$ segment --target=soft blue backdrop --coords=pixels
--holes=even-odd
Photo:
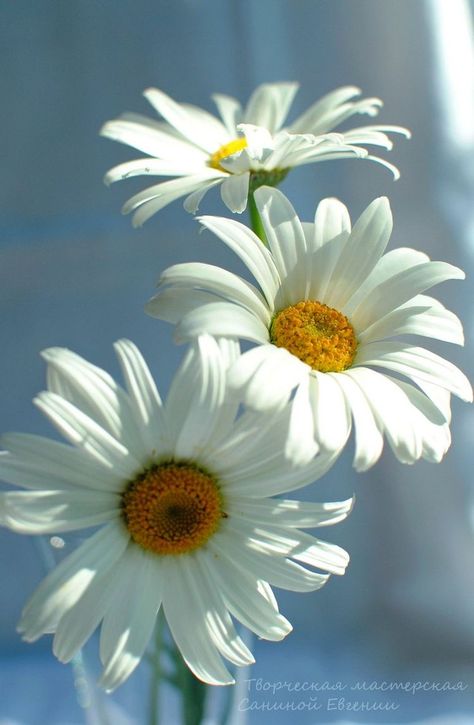
[[[149,113],[140,91],[153,84],[178,99],[212,109],[210,94],[218,91],[247,98],[257,83],[297,79],[302,85],[294,106],[295,116],[326,91],[349,83],[385,100],[380,122],[402,124],[413,129],[413,141],[399,140],[389,158],[401,168],[403,178],[395,184],[384,168],[358,161],[329,162],[294,171],[283,186],[302,217],[309,220],[320,197],[336,195],[357,215],[376,195],[389,194],[396,222],[391,246],[414,246],[467,269],[469,282],[447,284],[437,293],[466,322],[469,352],[438,346],[438,350],[472,372],[473,133],[472,38],[467,1],[449,0],[451,24],[439,17],[448,0],[122,0],[20,0],[0,5],[0,45],[2,117],[0,179],[0,350],[0,429],[50,434],[49,427],[29,401],[44,385],[44,367],[37,353],[50,345],[66,345],[117,374],[112,341],[125,336],[140,344],[165,391],[183,349],[173,347],[170,328],[143,315],[143,304],[151,295],[160,270],[172,263],[190,260],[212,261],[240,271],[233,258],[210,234],[197,235],[197,224],[176,202],[137,231],[119,213],[120,205],[145,183],[141,178],[106,189],[101,180],[107,168],[135,156],[133,151],[97,137],[101,124],[125,110]],[[355,476],[348,452],[327,478],[306,493],[315,499],[342,498],[356,491],[358,504],[348,522],[328,531],[326,537],[347,547],[353,559],[347,574],[313,595],[281,594],[281,608],[293,623],[295,631],[283,644],[255,643],[257,663],[247,677],[275,680],[339,681],[346,685],[346,699],[368,699],[348,689],[357,680],[464,682],[463,692],[373,695],[373,702],[395,701],[397,711],[353,713],[328,709],[328,693],[320,694],[321,711],[250,712],[250,723],[403,723],[439,717],[444,725],[474,722],[474,612],[472,470],[472,411],[454,402],[453,446],[442,465],[401,466],[388,451],[369,474]],[[85,721],[73,691],[71,670],[52,659],[48,638],[30,647],[21,643],[14,629],[22,604],[43,574],[35,543],[6,531],[0,533],[1,618],[0,623],[0,725],[66,725]],[[248,696],[252,702],[307,701],[305,693],[260,693],[254,688]],[[139,675],[125,685],[120,696],[135,715],[141,684]],[[227,213],[212,190],[201,206],[206,213]],[[461,96],[455,94],[456,79],[463,83]]]

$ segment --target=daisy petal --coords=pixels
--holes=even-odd
[[[286,117],[299,85],[298,83],[285,82],[285,83],[262,84],[256,89],[250,98],[244,113],[244,122],[268,128],[271,133],[275,133],[280,128]]]
[[[389,240],[392,228],[392,218],[389,203],[384,196],[372,202],[358,219],[335,265],[325,296],[325,303],[338,309],[343,309],[345,304],[370,273],[383,253]]]
[[[1,510],[0,518],[3,524],[20,533],[41,534],[65,532],[100,525],[120,516],[120,501],[118,497],[110,493],[105,493],[81,491],[70,491],[64,492],[43,490],[31,492],[0,492]]]
[[[110,692],[120,685],[133,671],[142,657],[151,638],[162,599],[166,579],[158,559],[131,543],[125,554],[121,571],[121,580],[113,602],[105,614],[101,629],[100,652],[104,668],[100,681],[101,686]],[[139,592],[141,596],[130,596],[130,592]]]
[[[257,317],[247,310],[235,304],[227,302],[217,302],[206,304],[188,313],[178,324],[175,331],[175,342],[184,342],[197,336],[203,334],[247,339],[256,342],[267,342],[269,334],[266,325]]]
[[[229,210],[235,213],[242,213],[245,209],[247,205],[247,199],[249,191],[249,184],[250,172],[240,174],[232,175],[223,181],[221,187],[221,194],[222,200]]]
[[[165,559],[166,583],[163,604],[166,619],[173,637],[187,665],[198,678],[207,683],[217,685],[233,684],[234,680],[224,665],[221,658],[214,645],[209,639],[202,626],[202,620],[205,615],[205,611],[200,609],[194,601],[190,607],[189,596],[189,580],[187,575],[188,569],[185,559],[176,557],[172,567],[169,561]]]
[[[54,632],[60,619],[80,598],[98,572],[105,574],[119,560],[128,544],[128,537],[124,529],[112,523],[97,532],[58,565],[42,582],[36,590],[24,609],[18,628],[26,641],[36,641],[43,633]]]

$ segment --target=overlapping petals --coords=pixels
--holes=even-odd
[[[160,90],[152,88],[143,93],[163,121],[156,121],[137,114],[126,114],[105,124],[101,131],[102,135],[135,148],[148,156],[117,165],[106,174],[105,181],[109,183],[139,175],[176,177],[168,181],[158,183],[133,196],[123,207],[123,213],[134,212],[133,222],[137,227],[174,200],[185,196],[185,210],[195,212],[207,191],[219,184],[223,202],[232,212],[239,213],[246,208],[249,189],[264,183],[276,185],[291,168],[319,161],[348,158],[365,158],[387,166],[398,179],[398,169],[383,159],[369,153],[365,146],[381,147],[390,150],[393,144],[387,134],[392,133],[411,136],[405,128],[391,125],[372,125],[341,132],[333,130],[351,117],[360,114],[376,116],[383,103],[377,98],[359,99],[361,91],[355,87],[343,87],[324,96],[291,124],[283,126],[298,87],[297,83],[275,83],[258,86],[244,109],[235,98],[218,94],[213,96],[220,118],[192,105],[176,102]],[[245,139],[245,146],[235,149],[232,144],[238,139]]]
[[[191,345],[173,381],[166,400],[162,400],[148,368],[137,348],[125,339],[115,345],[126,386],[119,386],[107,373],[68,350],[54,347],[43,353],[48,365],[48,388],[35,401],[70,445],[31,435],[11,434],[2,437],[4,450],[0,455],[0,478],[24,489],[0,493],[0,523],[20,533],[47,534],[99,527],[43,580],[24,609],[19,628],[26,640],[34,641],[45,633],[54,633],[53,650],[60,661],[68,662],[100,625],[101,684],[109,691],[117,687],[132,673],[147,649],[159,610],[163,608],[172,636],[194,675],[211,684],[228,684],[234,681],[222,658],[240,666],[253,662],[253,656],[235,630],[234,618],[265,639],[280,640],[291,630],[291,625],[278,610],[271,586],[298,591],[315,591],[325,583],[330,573],[343,574],[349,558],[344,550],[305,533],[303,529],[331,525],[347,517],[353,501],[318,504],[271,497],[305,486],[326,472],[336,458],[332,452],[301,464],[285,455],[285,444],[292,417],[291,406],[264,414],[241,410],[241,398],[229,395],[226,370],[238,360],[239,346],[235,341],[222,339],[219,343],[204,334]],[[205,546],[179,555],[158,554],[135,543],[123,516],[123,494],[131,480],[162,461],[196,465],[213,474],[219,485],[226,515]]]
[[[387,198],[373,200],[352,228],[347,208],[336,199],[325,199],[319,204],[313,223],[301,223],[289,201],[277,190],[263,187],[254,193],[269,247],[265,248],[257,236],[238,221],[206,216],[199,220],[238,255],[258,282],[258,288],[237,276],[208,265],[185,264],[173,266],[163,273],[158,292],[146,308],[151,315],[176,323],[176,341],[186,341],[206,332],[232,339],[242,338],[257,344],[232,364],[228,377],[232,388],[242,391],[246,405],[262,411],[285,405],[293,391],[293,416],[286,445],[287,454],[295,455],[299,461],[311,458],[317,449],[337,452],[344,446],[353,426],[355,431],[355,469],[364,471],[379,459],[385,437],[399,460],[410,464],[420,458],[439,462],[450,445],[450,393],[472,401],[472,388],[461,371],[443,358],[398,336],[417,335],[463,345],[462,327],[457,317],[434,298],[423,294],[432,286],[448,279],[463,279],[463,272],[449,263],[430,261],[426,255],[411,249],[398,249],[385,253],[393,225]],[[303,300],[315,300],[341,312],[351,322],[357,341],[357,352],[351,364],[340,372],[321,372],[296,355],[271,343],[270,324],[278,312]]]

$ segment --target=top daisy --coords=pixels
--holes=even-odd
[[[345,86],[325,95],[288,126],[282,127],[298,87],[297,82],[262,84],[252,94],[245,108],[234,98],[219,94],[212,95],[222,120],[193,105],[177,103],[159,89],[148,89],[143,94],[165,121],[156,121],[137,114],[126,114],[105,124],[101,131],[102,135],[138,149],[149,156],[121,164],[110,170],[105,177],[106,184],[137,175],[178,177],[171,180],[154,185],[133,196],[123,207],[123,214],[134,211],[133,224],[139,226],[171,202],[185,195],[184,208],[195,213],[202,198],[211,187],[221,185],[221,199],[232,212],[240,213],[245,210],[249,193],[262,185],[276,186],[292,167],[319,161],[344,158],[364,158],[378,162],[391,170],[395,178],[399,177],[398,169],[381,158],[370,154],[364,145],[383,147],[390,150],[393,145],[386,132],[398,133],[410,138],[410,132],[403,127],[390,125],[371,125],[336,133],[332,131],[354,114],[376,116],[383,103],[379,98],[357,99],[361,92],[356,86]]]

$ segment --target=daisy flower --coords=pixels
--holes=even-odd
[[[300,425],[291,430],[288,442],[304,460],[320,448],[337,452],[345,445],[353,423],[355,431],[355,468],[363,471],[375,463],[381,454],[384,435],[400,461],[410,463],[420,458],[438,462],[450,445],[450,393],[472,401],[471,385],[459,369],[431,351],[395,337],[412,334],[463,345],[462,327],[457,317],[435,299],[422,293],[433,285],[448,279],[464,279],[464,272],[447,263],[430,261],[425,254],[405,247],[384,253],[393,225],[388,199],[377,198],[362,214],[352,230],[347,208],[336,199],[324,199],[317,208],[314,223],[302,224],[288,200],[278,190],[263,187],[254,194],[269,246],[268,250],[250,229],[236,221],[217,217],[203,217],[199,220],[239,256],[258,282],[260,290],[235,274],[207,264],[178,264],[164,271],[158,293],[146,309],[151,315],[177,324],[176,341],[184,341],[203,333],[249,340],[257,345],[231,364],[228,383],[243,392],[245,403],[261,411],[284,404],[293,392],[294,415]]]
[[[335,523],[346,517],[352,501],[318,504],[271,497],[304,486],[328,470],[335,457],[321,456],[304,466],[296,466],[281,452],[292,412],[262,416],[250,411],[237,415],[239,401],[227,399],[225,370],[238,351],[237,345],[203,336],[190,348],[173,380],[166,402],[162,403],[148,368],[136,347],[126,339],[115,344],[126,385],[120,388],[108,374],[67,349],[53,348],[43,352],[48,364],[48,389],[34,401],[72,446],[33,435],[9,434],[2,439],[6,450],[0,456],[0,475],[4,480],[31,490],[0,493],[0,520],[4,526],[25,534],[59,533],[99,527],[97,531],[84,533],[84,542],[45,578],[24,609],[19,628],[27,642],[54,632],[53,651],[60,660],[67,663],[101,623],[100,656],[104,667],[100,684],[111,691],[128,677],[145,653],[161,606],[174,640],[188,666],[197,677],[210,684],[229,684],[233,681],[220,655],[239,666],[253,662],[253,656],[236,632],[232,617],[266,640],[281,640],[292,628],[279,612],[271,585],[295,591],[315,591],[325,583],[329,574],[315,572],[311,567],[342,575],[349,560],[345,551],[300,530]]]
[[[133,147],[144,153],[147,157],[120,164],[105,175],[106,184],[137,175],[177,177],[171,180],[154,185],[135,195],[123,206],[123,214],[134,211],[133,224],[138,226],[171,202],[184,196],[186,211],[195,212],[202,198],[210,188],[220,185],[222,200],[231,211],[240,213],[246,208],[249,192],[262,185],[276,186],[292,167],[324,160],[346,158],[366,158],[387,166],[397,179],[399,175],[397,168],[367,151],[366,145],[392,149],[392,143],[386,133],[398,133],[410,137],[409,131],[399,126],[387,125],[372,125],[336,133],[332,131],[355,114],[377,115],[383,101],[377,98],[358,99],[361,90],[352,86],[342,87],[324,96],[287,127],[283,126],[299,84],[286,82],[261,85],[255,90],[244,109],[236,99],[218,93],[213,96],[220,118],[192,105],[177,103],[160,90],[152,88],[145,91],[144,95],[164,121],[156,121],[137,114],[126,114],[105,124],[101,131],[102,135]]]

